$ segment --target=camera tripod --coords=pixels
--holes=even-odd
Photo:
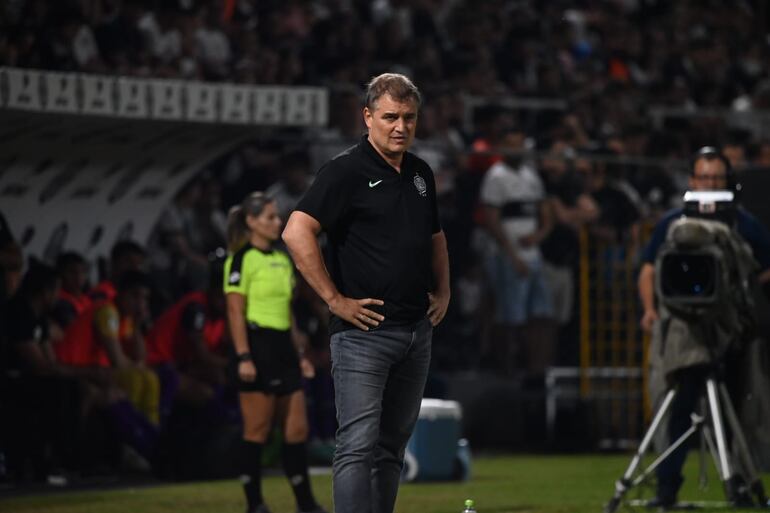
[[[615,484],[615,493],[604,508],[604,513],[615,513],[627,491],[645,482],[651,475],[674,451],[685,443],[696,433],[700,433],[702,452],[704,451],[703,442],[707,445],[713,459],[728,502],[732,505],[768,507],[768,500],[744,435],[726,388],[723,382],[715,377],[715,372],[710,372],[705,379],[705,391],[699,401],[703,406],[701,414],[695,411],[690,414],[691,426],[646,468],[637,473],[643,457],[663,423],[665,416],[671,408],[677,392],[675,385],[669,388],[638,448],[623,476]],[[729,428],[732,435],[734,457],[730,454],[727,441],[725,420],[729,421]],[[756,498],[756,504],[751,500],[752,493]]]

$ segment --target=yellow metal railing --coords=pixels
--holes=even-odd
[[[641,312],[637,284],[639,245],[634,243],[620,244],[607,242],[594,236],[586,229],[580,232],[580,263],[578,276],[580,328],[580,392],[583,399],[593,398],[602,424],[599,428],[601,438],[616,443],[632,443],[639,440],[643,432],[648,400],[646,396],[647,338],[638,325]],[[645,226],[642,239],[646,240],[650,230]]]

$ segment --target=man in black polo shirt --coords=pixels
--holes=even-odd
[[[369,83],[363,115],[369,132],[360,143],[325,164],[289,219],[283,237],[301,273],[329,307],[333,316],[330,324],[333,371],[338,422],[337,443],[334,460],[334,500],[336,513],[386,513],[393,512],[406,444],[417,419],[429,364],[432,328],[444,318],[449,300],[449,269],[446,241],[438,220],[433,173],[426,163],[407,151],[414,137],[421,94],[406,76],[395,74],[382,74]],[[328,234],[329,254],[325,265],[316,236],[323,230]]]

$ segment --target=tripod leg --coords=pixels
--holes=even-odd
[[[634,479],[632,483],[634,486],[639,484],[645,480],[657,467],[681,446],[697,431],[703,426],[703,417],[702,417],[694,413],[691,416],[691,426],[663,452],[638,476]]]
[[[718,398],[716,385],[714,378],[708,378],[706,385],[710,415],[713,426],[716,442],[722,481],[726,483],[733,475],[732,469],[728,460],[726,440]]]
[[[622,498],[626,491],[633,486],[632,478],[638,467],[652,440],[676,395],[676,391],[672,388],[667,393],[661,405],[655,415],[636,452],[622,478],[616,481],[615,486],[615,492],[613,496],[604,508],[605,513],[614,513],[619,505]]]
[[[741,425],[739,421],[730,397],[724,384],[720,382],[718,386],[724,407],[727,420],[729,422],[736,447],[741,458],[747,474],[745,477],[757,499],[760,505],[768,505],[768,499],[752,456]]]
[[[728,457],[727,450],[726,436],[723,423],[720,409],[717,385],[714,378],[709,378],[706,384],[712,422],[717,445],[717,449],[722,473],[722,479],[725,490],[726,497],[732,504],[737,506],[752,505],[751,497],[746,492],[740,477],[734,470]]]

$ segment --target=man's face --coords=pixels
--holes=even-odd
[[[522,162],[522,157],[521,152],[524,148],[525,144],[525,134],[522,132],[508,132],[502,139],[499,146],[504,153],[504,160],[513,168],[518,168]]]
[[[689,179],[690,189],[695,191],[714,190],[723,190],[727,188],[727,174],[725,165],[720,159],[714,159],[708,160],[704,158],[700,158],[695,163],[693,172]]]
[[[412,144],[416,128],[417,118],[417,103],[413,100],[402,102],[396,101],[387,93],[377,99],[372,111],[366,106],[363,111],[366,124],[369,131],[369,140],[377,150],[386,156],[396,156],[406,151]]]

